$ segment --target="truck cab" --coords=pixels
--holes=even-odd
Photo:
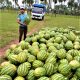
[[[32,11],[31,15],[32,19],[38,19],[43,20],[44,19],[45,11],[46,13],[46,8],[44,4],[33,4],[32,7]]]

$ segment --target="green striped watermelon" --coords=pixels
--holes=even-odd
[[[0,78],[0,80],[12,80],[12,78],[8,75],[1,75]]]
[[[2,75],[7,75],[14,76],[16,72],[17,69],[15,65],[11,64],[8,65],[4,66],[6,67],[3,67],[0,73]]]
[[[45,50],[41,50],[37,55],[37,59],[42,61],[46,60],[48,56],[46,51]]]
[[[32,63],[33,62],[36,60],[36,57],[32,55],[29,55],[28,58],[28,62]]]
[[[79,67],[76,71],[76,75],[80,78],[80,69]]]
[[[17,59],[17,55],[12,54],[8,56],[8,59],[11,63],[16,64],[18,63]]]
[[[5,61],[1,63],[1,67],[4,67],[10,64],[10,62],[9,61]]]
[[[59,65],[58,69],[61,74],[65,75],[69,74],[69,73],[71,70],[71,68],[69,64],[67,63],[63,63]]]
[[[57,57],[61,59],[65,58],[66,56],[66,50],[65,49],[61,49],[57,51]]]
[[[52,56],[51,56],[47,58],[45,63],[50,63],[55,64],[56,62],[56,58]]]
[[[56,73],[51,76],[51,80],[67,80],[63,75],[59,73]]]
[[[22,63],[26,61],[28,57],[26,53],[24,52],[20,52],[17,56],[17,61],[20,63]]]
[[[35,80],[34,70],[30,70],[26,78],[28,80]]]
[[[45,68],[41,67],[39,67],[35,69],[34,73],[36,77],[38,77],[45,76],[46,75],[46,71]]]
[[[21,76],[26,76],[28,74],[29,70],[28,65],[25,63],[27,62],[24,63],[19,65],[18,69],[17,70],[18,75]]]
[[[45,64],[43,62],[39,60],[35,60],[32,65],[34,68],[41,67]]]
[[[41,77],[37,80],[51,80],[49,78],[44,76],[45,77]]]
[[[52,75],[54,72],[54,65],[51,63],[46,63],[44,66],[45,70],[46,68],[46,73],[48,74],[45,74],[49,76]]]
[[[70,61],[69,65],[70,65],[72,69],[75,69],[80,67],[80,63],[76,60],[71,60],[73,61]]]
[[[18,76],[13,80],[25,80],[25,78],[20,76]]]

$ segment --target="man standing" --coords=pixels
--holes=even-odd
[[[27,29],[27,22],[25,22],[25,20],[28,16],[26,12],[25,14],[25,7],[24,6],[20,6],[20,12],[17,19],[18,24],[20,24],[19,29],[19,43],[22,39],[23,34],[24,36],[24,41],[26,39]]]

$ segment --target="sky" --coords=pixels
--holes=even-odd
[[[18,4],[21,5],[22,3],[21,4],[22,0],[18,0]],[[54,8],[54,2],[52,2],[52,8]],[[66,6],[68,4],[66,3],[70,0],[67,0],[65,3]],[[14,6],[14,4],[12,0],[8,0],[11,1]],[[59,2],[56,4],[59,5]],[[78,0],[74,0],[76,1]],[[38,0],[36,0],[36,1],[37,1]],[[64,4],[64,3],[63,2],[63,4]]]

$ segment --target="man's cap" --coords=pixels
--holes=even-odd
[[[25,7],[26,6],[22,5],[21,4],[20,9],[25,9]]]

